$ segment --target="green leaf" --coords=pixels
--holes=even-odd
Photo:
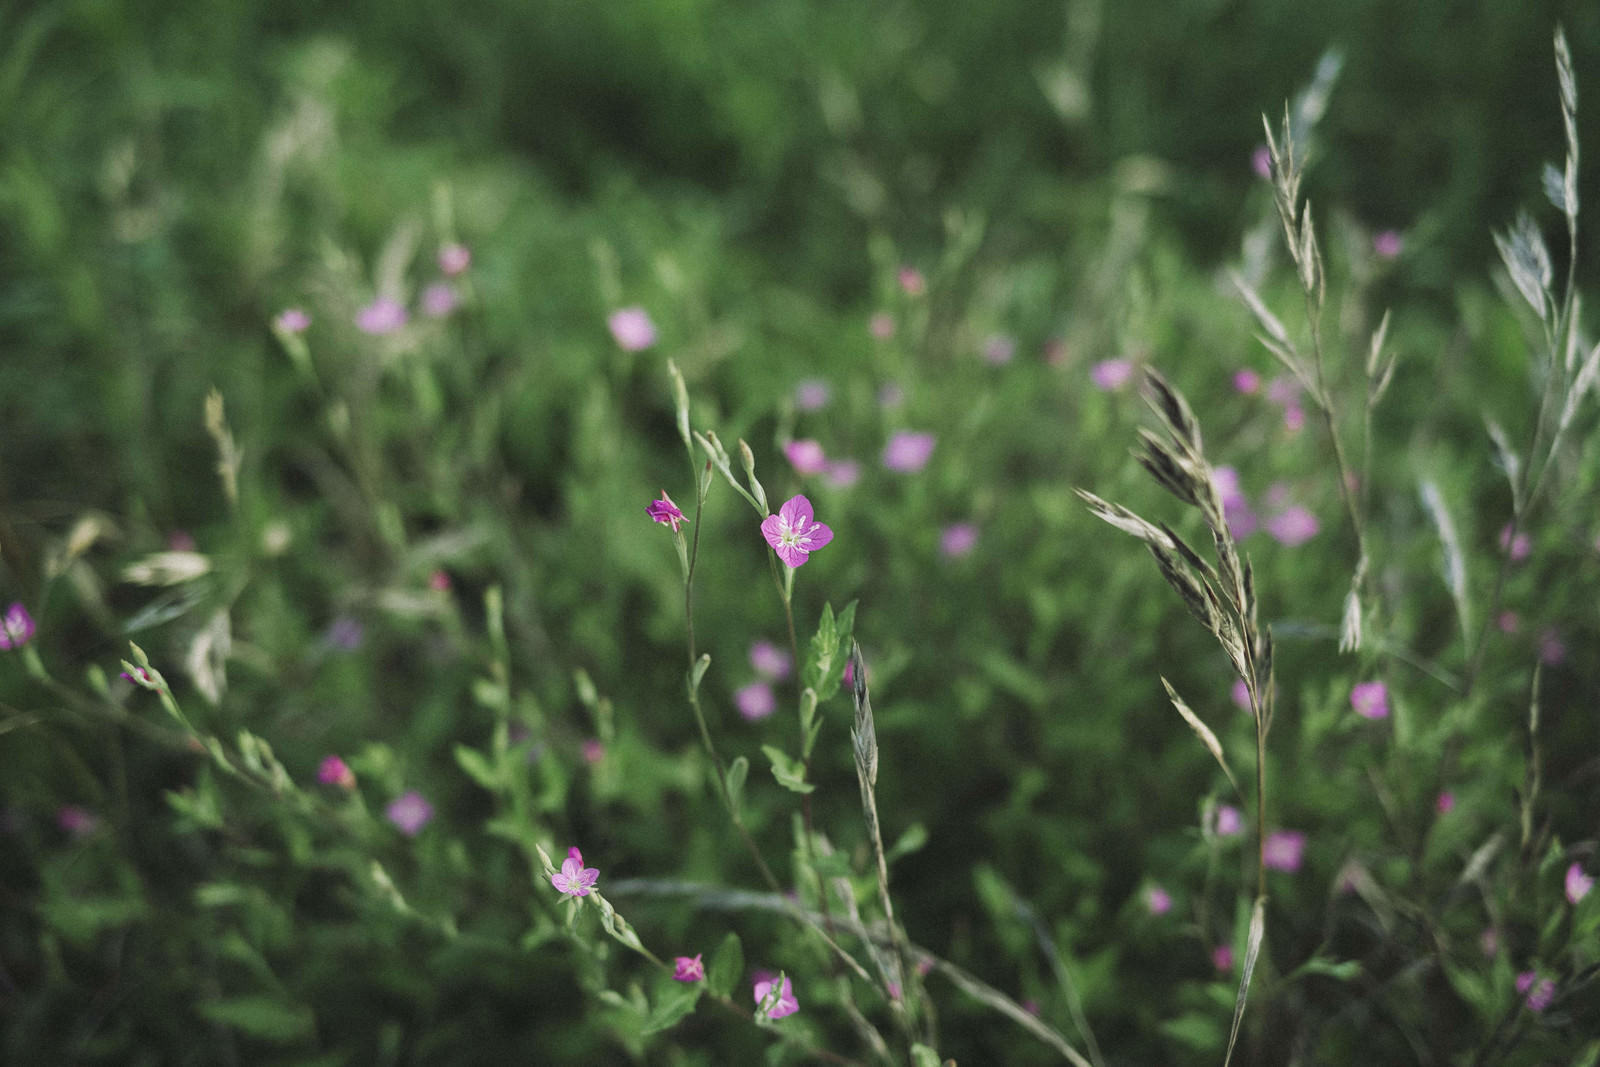
[[[315,1022],[313,1013],[308,1007],[276,997],[266,996],[243,997],[205,1002],[198,1004],[200,1013],[213,1021],[236,1030],[246,1035],[268,1041],[289,1042],[299,1040],[312,1032]]]
[[[820,691],[820,683],[826,677],[838,648],[838,639],[834,614],[830,604],[825,602],[817,630],[809,645],[805,667],[802,676],[803,687]]]
[[[728,997],[743,971],[744,961],[741,942],[737,934],[729,931],[713,954],[707,972],[706,986],[714,996]]]
[[[905,830],[891,847],[887,850],[885,858],[887,863],[891,864],[900,857],[917,852],[925,846],[929,836],[924,824],[920,823],[914,823]]]
[[[498,792],[501,787],[501,776],[484,754],[463,744],[456,744],[454,751],[455,759],[464,772],[483,788],[491,792]]]
[[[812,792],[815,787],[804,780],[804,765],[793,759],[781,750],[772,745],[763,745],[762,750],[769,758],[775,779],[786,788],[798,793],[805,794]]]
[[[649,1034],[667,1029],[675,1025],[693,1011],[703,990],[702,982],[679,983],[660,998],[641,1029],[641,1034]]]
[[[742,795],[749,768],[749,760],[742,755],[734,759],[727,772],[727,788],[730,802],[734,813],[738,813],[742,800]]]
[[[911,1049],[913,1067],[941,1067],[941,1061],[937,1052],[933,1049],[920,1043],[914,1043]]]
[[[814,871],[819,875],[825,878],[840,878],[847,877],[852,873],[847,853],[836,851],[826,854],[814,854],[811,864]]]
[[[696,661],[691,669],[688,684],[689,695],[693,696],[697,693],[704,676],[710,665],[711,659],[709,654],[702,654]]]

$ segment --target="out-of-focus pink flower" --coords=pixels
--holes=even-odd
[[[407,836],[414,836],[434,818],[434,808],[418,791],[408,790],[387,806],[386,813],[387,819]]]
[[[585,868],[580,849],[575,846],[568,849],[567,859],[563,861],[560,872],[551,876],[552,883],[561,893],[576,897],[587,896],[597,883],[599,872],[597,868]]]
[[[1237,471],[1229,465],[1213,468],[1213,474],[1224,508],[1224,516],[1235,538],[1241,540],[1249,536],[1259,528],[1260,522],[1241,489]]]
[[[451,243],[441,247],[438,254],[438,264],[442,273],[448,277],[454,277],[463,273],[469,268],[471,261],[471,254],[468,248],[458,243]]]
[[[1568,867],[1565,877],[1564,888],[1566,898],[1569,903],[1575,905],[1586,896],[1592,890],[1594,883],[1594,877],[1585,874],[1579,863],[1575,862]]]
[[[1296,872],[1301,866],[1307,835],[1298,831],[1279,830],[1268,833],[1263,850],[1263,863],[1269,869],[1290,872]]]
[[[1261,144],[1253,150],[1251,160],[1252,169],[1258,177],[1264,180],[1270,180],[1272,176],[1272,161],[1271,152],[1267,145]]]
[[[93,832],[99,825],[100,819],[95,813],[79,805],[67,804],[59,807],[56,813],[56,823],[61,830],[74,837],[83,837]]]
[[[657,342],[656,329],[648,313],[641,307],[634,306],[616,310],[608,317],[608,326],[617,344],[625,351],[636,352],[649,348]]]
[[[1166,914],[1171,910],[1173,902],[1170,893],[1157,884],[1146,888],[1144,895],[1145,904],[1152,915],[1160,916]]]
[[[434,282],[425,287],[421,297],[421,305],[425,314],[435,318],[447,316],[459,305],[459,298],[453,286],[447,282]]]
[[[1507,634],[1515,634],[1520,628],[1520,616],[1514,611],[1507,610],[1501,613],[1497,621],[1500,631]]]
[[[1525,994],[1525,1003],[1529,1010],[1536,1013],[1544,1011],[1553,1000],[1555,988],[1553,980],[1539,976],[1537,972],[1530,970],[1519,974],[1514,982],[1518,994]]]
[[[1016,348],[1015,340],[1011,336],[1004,334],[992,334],[983,341],[982,352],[983,359],[990,364],[998,366],[1010,363],[1014,359]]]
[[[1296,547],[1306,542],[1316,535],[1320,527],[1315,516],[1305,508],[1298,505],[1292,505],[1268,518],[1265,525],[1269,534],[1275,540],[1288,547]]]
[[[1248,713],[1253,713],[1248,683],[1242,678],[1238,678],[1234,682],[1230,692],[1230,696],[1233,703],[1242,710]]]
[[[913,267],[902,266],[897,273],[897,280],[903,292],[912,297],[921,297],[927,289],[925,279],[921,272]]]
[[[1220,974],[1225,974],[1233,972],[1235,960],[1233,948],[1229,945],[1224,944],[1216,946],[1212,951],[1211,958],[1214,969]]]
[[[1390,259],[1396,258],[1403,251],[1404,241],[1402,236],[1397,230],[1387,229],[1376,234],[1373,239],[1373,249],[1375,254],[1381,258]]]
[[[949,560],[963,557],[971,553],[976,545],[978,537],[978,527],[970,522],[958,522],[945,527],[941,533],[940,548],[942,555]]]
[[[770,716],[776,709],[776,699],[770,685],[765,681],[758,680],[742,687],[735,692],[734,700],[741,716],[747,721],[754,722]]]
[[[1455,805],[1455,799],[1453,793],[1449,791],[1441,791],[1436,798],[1436,813],[1441,816],[1445,815],[1451,812]]]
[[[196,552],[197,544],[194,538],[187,530],[176,529],[169,532],[166,537],[166,543],[168,550],[176,552]]]
[[[1104,391],[1112,391],[1121,389],[1132,379],[1135,367],[1131,360],[1123,359],[1113,359],[1098,362],[1092,366],[1090,374],[1093,385]]]
[[[759,640],[751,644],[749,651],[749,660],[752,667],[762,678],[772,682],[779,682],[788,678],[792,672],[793,662],[790,654],[780,649],[770,641]]]
[[[1242,812],[1237,807],[1230,805],[1219,805],[1216,810],[1214,818],[1214,833],[1220,837],[1232,837],[1240,835],[1244,830]]]
[[[873,338],[881,341],[890,339],[896,334],[896,321],[890,313],[880,311],[872,315],[869,320],[869,332]]]
[[[1233,377],[1233,384],[1236,391],[1242,394],[1251,395],[1258,393],[1261,388],[1261,379],[1259,373],[1252,369],[1246,368],[1236,371]]]
[[[852,459],[830,460],[823,473],[824,479],[828,485],[834,488],[848,488],[856,484],[860,477],[860,464]]]
[[[583,741],[580,747],[581,755],[585,762],[592,765],[600,762],[605,756],[605,746],[598,738],[591,737]]]
[[[1486,958],[1493,959],[1498,955],[1499,947],[1499,937],[1498,930],[1492,926],[1485,929],[1481,934],[1479,940],[1480,951]]]
[[[429,590],[436,592],[448,592],[452,587],[451,577],[445,570],[435,570],[429,574],[428,583]]]
[[[1538,646],[1540,661],[1546,665],[1555,665],[1564,661],[1567,654],[1567,649],[1557,630],[1553,628],[1547,628],[1539,635]]]
[[[785,502],[777,514],[768,515],[761,524],[761,532],[781,561],[791,568],[797,568],[807,562],[810,553],[830,543],[834,535],[829,527],[815,520],[812,505],[804,495],[797,495]]]
[[[24,605],[14,601],[0,618],[0,650],[9,650],[20,649],[30,642],[36,632],[36,624]]]
[[[303,309],[296,307],[284,309],[274,320],[275,328],[285,333],[292,334],[304,333],[311,323],[310,317]]]
[[[811,413],[827,407],[831,397],[831,388],[827,382],[819,379],[809,379],[797,384],[794,395],[795,404],[798,410]]]
[[[1350,700],[1353,708],[1358,715],[1369,720],[1379,720],[1387,718],[1389,714],[1388,692],[1385,684],[1380,681],[1357,683],[1352,689]]]
[[[798,1003],[792,991],[792,984],[787,976],[779,977],[757,974],[753,989],[754,999],[758,1009],[758,1014],[770,1019],[782,1018],[798,1011]]]
[[[782,448],[797,473],[803,476],[807,476],[821,473],[827,469],[827,461],[823,448],[820,443],[812,439],[801,439],[788,442]]]
[[[338,755],[328,755],[320,763],[316,779],[322,784],[335,785],[348,791],[355,789],[356,781],[354,773]]]
[[[697,954],[693,957],[680,956],[675,958],[673,978],[678,981],[686,982],[703,981],[705,977],[705,972],[701,954]]]
[[[377,336],[391,334],[403,328],[408,323],[408,315],[405,309],[398,301],[388,297],[380,297],[358,311],[355,321],[357,328],[367,334]]]
[[[1531,553],[1531,537],[1525,532],[1518,532],[1513,535],[1513,528],[1511,524],[1507,524],[1502,529],[1499,535],[1499,543],[1501,550],[1507,553],[1512,562],[1520,562],[1526,559]]]
[[[936,439],[932,433],[903,431],[893,434],[884,449],[883,458],[884,466],[890,470],[901,473],[914,473],[920,471],[927,463],[935,447]]]

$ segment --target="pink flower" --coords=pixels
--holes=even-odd
[[[74,837],[84,837],[91,833],[98,827],[100,820],[96,814],[79,805],[67,804],[58,808],[56,814],[57,825],[63,831]]]
[[[1388,694],[1385,684],[1380,681],[1358,683],[1353,687],[1350,698],[1352,707],[1359,716],[1371,720],[1379,720],[1387,718],[1389,714]]]
[[[436,282],[428,285],[422,293],[421,302],[423,311],[431,317],[443,317],[451,313],[459,305],[459,299],[453,286],[446,282]]]
[[[818,379],[808,379],[797,386],[794,394],[795,404],[800,411],[811,412],[817,411],[827,406],[831,396],[831,390],[828,382]]]
[[[407,836],[414,836],[434,818],[434,810],[431,804],[415,790],[408,790],[387,806],[386,813],[387,819]]]
[[[283,333],[298,334],[308,329],[311,322],[309,315],[302,309],[296,307],[283,310],[274,320],[274,327]]]
[[[1373,237],[1373,249],[1375,254],[1381,258],[1392,259],[1398,256],[1402,252],[1404,243],[1402,235],[1397,230],[1389,229],[1380,232]]]
[[[580,850],[576,846],[569,848],[568,857],[562,864],[560,872],[551,876],[552,883],[561,893],[577,897],[587,896],[595,886],[600,872],[595,868],[585,868]]]
[[[427,584],[430,590],[437,592],[448,592],[452,586],[451,578],[445,570],[434,570],[429,576]]]
[[[892,435],[883,452],[883,463],[889,470],[901,473],[914,473],[920,471],[927,463],[935,447],[936,437],[930,433],[902,431]]]
[[[1540,660],[1543,664],[1550,665],[1559,664],[1565,660],[1567,652],[1566,646],[1562,641],[1557,630],[1553,628],[1547,628],[1541,632],[1538,641],[1538,648]]]
[[[1444,791],[1439,793],[1436,799],[1436,813],[1441,816],[1450,813],[1453,809],[1455,805],[1455,799],[1452,792],[1448,791]]]
[[[1217,945],[1211,952],[1211,959],[1215,970],[1222,974],[1231,973],[1234,967],[1234,953],[1231,945]]]
[[[1492,926],[1485,929],[1481,934],[1479,940],[1480,949],[1485,958],[1493,959],[1498,955],[1499,947],[1499,937],[1498,930]]]
[[[1214,467],[1213,474],[1223,504],[1225,520],[1236,539],[1243,539],[1259,529],[1260,522],[1241,489],[1237,471],[1231,466]]]
[[[907,266],[903,266],[898,270],[897,279],[900,287],[908,296],[917,297],[923,295],[926,290],[925,280],[921,272],[914,268]]]
[[[689,521],[684,516],[682,511],[673,503],[664,489],[660,499],[652,501],[647,507],[647,514],[653,521],[670,526],[674,533],[679,532],[681,524]]]
[[[1127,359],[1114,359],[1099,362],[1093,365],[1090,374],[1093,385],[1104,391],[1112,391],[1121,389],[1133,378],[1134,364]]]
[[[581,755],[585,762],[592,765],[597,763],[605,758],[605,746],[598,738],[586,738],[580,746]]]
[[[739,688],[734,695],[734,700],[741,716],[747,721],[754,722],[769,716],[776,710],[776,698],[770,686],[766,681],[756,681]]]
[[[1584,873],[1580,864],[1576,862],[1570,865],[1566,873],[1564,889],[1566,898],[1570,904],[1575,905],[1586,896],[1592,890],[1594,883],[1594,878]]]
[[[656,330],[650,316],[643,308],[635,306],[614,311],[608,318],[608,326],[617,344],[625,351],[636,352],[649,348],[657,342]]]
[[[1145,903],[1151,914],[1158,916],[1165,915],[1171,910],[1173,902],[1169,892],[1160,886],[1151,886],[1146,889],[1144,896]]]
[[[1252,153],[1252,169],[1262,180],[1270,180],[1272,176],[1272,161],[1271,152],[1267,145],[1263,144],[1257,146]]]
[[[1541,1012],[1547,1008],[1554,998],[1554,982],[1548,978],[1541,978],[1536,971],[1526,971],[1518,975],[1515,981],[1516,990],[1520,994],[1525,994],[1525,1003],[1531,1012]]]
[[[402,329],[407,323],[408,315],[405,309],[398,301],[388,297],[379,297],[370,304],[362,308],[356,316],[355,323],[358,329],[370,335],[379,336],[390,334]]]
[[[1531,539],[1526,532],[1518,532],[1513,536],[1513,528],[1511,524],[1507,524],[1502,529],[1499,535],[1499,544],[1502,550],[1507,553],[1512,562],[1520,562],[1528,557],[1531,552]]]
[[[781,1018],[798,1012],[798,1003],[793,993],[790,979],[786,976],[775,978],[771,976],[758,973],[754,983],[753,992],[759,1015],[772,1019]]]
[[[759,640],[752,644],[749,651],[750,664],[757,674],[769,681],[783,681],[791,675],[793,665],[792,657],[769,641]]]
[[[1247,713],[1253,711],[1248,683],[1242,678],[1238,678],[1233,684],[1230,694],[1232,702],[1239,708]]]
[[[1318,519],[1309,511],[1298,505],[1291,505],[1268,519],[1265,525],[1270,536],[1281,544],[1290,547],[1296,547],[1306,542],[1316,535],[1319,529]]]
[[[1260,391],[1261,385],[1260,375],[1252,369],[1239,369],[1233,376],[1233,386],[1240,394],[1252,395]]]
[[[896,331],[896,323],[894,318],[890,313],[880,311],[872,315],[869,321],[869,332],[874,339],[881,340],[887,340],[892,338]]]
[[[1297,871],[1302,863],[1306,837],[1303,832],[1280,830],[1269,833],[1265,841],[1263,852],[1263,864],[1269,869],[1291,872]]]
[[[1501,613],[1497,621],[1498,626],[1502,633],[1511,634],[1518,632],[1520,625],[1520,618],[1517,612],[1508,610]]]
[[[1015,340],[1007,334],[993,334],[984,340],[982,348],[982,356],[985,361],[992,365],[998,366],[1008,364],[1014,359],[1016,348]]]
[[[348,791],[355,788],[356,780],[352,771],[338,755],[329,755],[323,759],[318,768],[317,779],[321,784],[336,785]]]
[[[963,557],[971,553],[977,544],[978,530],[976,525],[970,522],[960,522],[945,527],[941,534],[940,549],[946,559],[955,559]]]
[[[820,442],[812,439],[793,440],[783,446],[783,451],[799,475],[806,476],[821,473],[827,469],[827,460]]]
[[[36,631],[36,624],[24,606],[19,602],[13,602],[0,618],[0,650],[11,650],[20,649],[30,642]]]
[[[860,465],[856,460],[846,459],[832,461],[828,463],[824,473],[824,478],[828,485],[834,488],[849,488],[858,482],[860,477]]]
[[[1214,820],[1214,831],[1218,837],[1232,837],[1243,833],[1243,817],[1240,809],[1231,805],[1220,805],[1216,810]]]
[[[701,981],[705,980],[705,972],[701,953],[693,957],[680,956],[675,958],[673,978],[678,981],[688,982]]]
[[[442,273],[449,277],[455,277],[465,272],[471,264],[471,255],[469,249],[458,243],[452,243],[441,247],[438,254],[438,265]]]
[[[828,526],[815,521],[812,505],[804,495],[797,495],[785,502],[776,515],[768,515],[761,524],[761,532],[781,561],[791,568],[798,568],[806,562],[810,554],[831,542],[834,534]]]

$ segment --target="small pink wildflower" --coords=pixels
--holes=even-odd
[[[1280,830],[1269,833],[1266,838],[1263,853],[1263,863],[1269,869],[1290,872],[1296,872],[1301,866],[1307,837],[1303,832]]]
[[[1259,392],[1262,384],[1260,374],[1252,369],[1247,368],[1236,371],[1233,377],[1233,384],[1236,391],[1246,395],[1253,395]]]
[[[1507,634],[1515,634],[1520,628],[1520,617],[1517,612],[1508,610],[1501,613],[1497,621],[1500,631]]]
[[[434,282],[425,287],[421,297],[421,305],[425,314],[437,318],[449,315],[459,305],[459,298],[453,286],[446,282]]]
[[[322,760],[318,768],[317,779],[321,784],[334,785],[349,791],[356,787],[356,779],[353,772],[345,762],[338,755],[329,755]]]
[[[1485,929],[1481,934],[1479,940],[1480,950],[1485,958],[1492,959],[1498,955],[1499,949],[1499,936],[1497,928],[1492,926]]]
[[[1538,641],[1538,650],[1541,663],[1548,665],[1555,665],[1564,661],[1567,654],[1567,649],[1558,632],[1555,628],[1547,628],[1540,633]]]
[[[657,342],[656,329],[649,315],[643,308],[635,306],[616,310],[608,317],[608,326],[617,344],[625,351],[636,352],[649,348]]]
[[[30,642],[36,632],[36,623],[21,602],[13,602],[0,618],[0,650],[13,650],[20,649]]]
[[[1170,893],[1159,885],[1152,885],[1145,890],[1144,899],[1146,906],[1152,915],[1159,916],[1167,914],[1171,910],[1173,902]]]
[[[1248,683],[1242,678],[1238,678],[1233,683],[1230,694],[1232,702],[1241,710],[1249,713],[1253,711]]]
[[[1008,364],[1014,359],[1016,350],[1016,342],[1011,336],[1004,334],[993,334],[984,340],[982,348],[982,357],[987,363],[997,366]]]
[[[436,592],[448,592],[452,587],[452,582],[449,574],[443,570],[435,570],[429,574],[428,583],[429,590]]]
[[[1129,383],[1134,374],[1134,364],[1128,359],[1113,359],[1099,362],[1093,365],[1090,374],[1093,384],[1102,391],[1112,391],[1119,390]]]
[[[1211,958],[1214,969],[1221,974],[1231,973],[1234,968],[1234,951],[1230,945],[1217,945],[1212,951]]]
[[[805,412],[819,411],[827,406],[831,397],[831,388],[827,382],[819,379],[808,379],[798,384],[795,390],[794,399],[797,410]]]
[[[681,524],[689,521],[675,503],[671,501],[666,491],[662,490],[660,499],[652,501],[647,507],[647,514],[654,522],[669,525],[674,533],[679,532]]]
[[[890,313],[879,311],[870,317],[868,326],[869,332],[873,338],[881,341],[891,339],[896,331],[896,321]]]
[[[824,472],[824,478],[827,484],[834,488],[848,488],[856,484],[860,477],[860,465],[857,461],[850,459],[829,461]]]
[[[882,458],[885,468],[900,473],[917,473],[926,465],[935,447],[936,437],[932,433],[902,431],[892,435],[884,450]]]
[[[941,533],[940,542],[940,551],[946,559],[957,559],[969,555],[975,548],[978,538],[978,527],[970,522],[958,522],[945,527]]]
[[[567,859],[563,861],[560,872],[551,876],[552,883],[561,893],[577,897],[587,896],[596,885],[600,872],[595,868],[585,868],[580,850],[576,846],[569,848]]]
[[[379,336],[391,334],[401,329],[407,324],[408,315],[405,309],[398,301],[388,297],[380,297],[361,309],[356,316],[355,323],[358,329],[370,335]]]
[[[804,495],[797,495],[785,502],[776,515],[768,515],[761,523],[761,533],[781,561],[791,568],[798,568],[808,561],[809,554],[832,542],[833,533],[829,527],[814,520],[814,512],[810,502]]]
[[[1271,152],[1267,145],[1261,144],[1253,150],[1251,160],[1252,169],[1258,177],[1264,180],[1270,180],[1272,176],[1272,159]]]
[[[180,552],[197,552],[197,544],[194,538],[187,530],[176,529],[169,532],[166,537],[167,548],[171,551]]]
[[[59,807],[56,813],[56,821],[59,828],[71,836],[81,838],[93,832],[99,825],[100,819],[95,813],[79,805],[67,804]]]
[[[434,808],[418,791],[408,790],[387,806],[386,811],[386,818],[406,836],[414,836],[434,818]]]
[[[1296,547],[1306,542],[1316,535],[1319,529],[1318,520],[1310,511],[1299,505],[1292,505],[1267,519],[1265,526],[1270,536],[1275,540],[1288,547]]]
[[[1437,814],[1441,816],[1448,814],[1452,811],[1455,805],[1455,798],[1452,792],[1448,791],[1443,791],[1438,794],[1436,800],[1435,809]]]
[[[1544,1011],[1554,999],[1554,982],[1548,978],[1541,978],[1535,970],[1519,973],[1515,981],[1515,987],[1518,993],[1525,995],[1525,1003],[1529,1010],[1536,1013]]]
[[[1379,720],[1387,718],[1389,714],[1388,692],[1385,684],[1380,681],[1358,683],[1353,687],[1350,699],[1352,707],[1359,716],[1371,720]]]
[[[283,333],[294,334],[302,333],[309,328],[311,321],[310,317],[304,310],[297,307],[292,307],[284,310],[277,315],[274,320],[274,327]]]
[[[679,956],[675,958],[673,978],[678,981],[685,982],[703,981],[706,977],[702,958],[703,954],[697,954],[693,957]]]
[[[1305,413],[1303,407],[1298,403],[1291,403],[1284,408],[1284,426],[1291,433],[1297,433],[1304,427],[1305,419]]]
[[[1259,528],[1260,522],[1241,489],[1237,470],[1228,466],[1214,467],[1213,474],[1224,508],[1224,516],[1235,538],[1242,539],[1253,533]]]
[[[1580,864],[1575,862],[1569,866],[1565,876],[1564,890],[1566,899],[1570,904],[1575,905],[1590,893],[1594,884],[1594,877],[1585,874]]]
[[[1508,524],[1502,528],[1499,537],[1499,543],[1501,550],[1507,553],[1512,562],[1520,562],[1526,559],[1531,553],[1531,539],[1526,532],[1517,532],[1514,536],[1512,524]]]
[[[822,473],[827,469],[828,464],[823,448],[820,443],[813,439],[793,440],[783,446],[783,451],[797,473],[802,477]]]
[[[749,651],[749,660],[752,667],[760,676],[769,681],[778,682],[789,678],[793,668],[793,661],[790,654],[780,649],[770,641],[759,640],[751,644]]]
[[[758,974],[753,987],[754,998],[759,1014],[771,1019],[781,1018],[798,1012],[799,1006],[793,993],[790,979],[786,976],[779,978]]]
[[[463,273],[469,268],[471,261],[471,254],[468,248],[458,243],[451,243],[441,247],[438,253],[438,263],[440,271],[448,277],[455,277]]]
[[[905,265],[898,270],[897,280],[903,292],[907,295],[913,297],[920,297],[926,292],[925,278],[919,270]]]
[[[1220,805],[1216,810],[1214,821],[1214,831],[1218,837],[1230,837],[1237,836],[1242,833],[1244,828],[1242,812],[1237,807],[1230,805]]]
[[[776,709],[776,699],[770,685],[764,681],[756,681],[739,688],[734,695],[734,700],[741,716],[747,721],[758,721],[772,715]]]
[[[605,758],[605,748],[603,742],[596,738],[586,738],[580,746],[581,756],[585,762],[592,765],[598,763]]]
[[[1403,236],[1397,230],[1387,229],[1376,234],[1373,239],[1373,250],[1376,255],[1384,259],[1393,259],[1400,255],[1404,246]]]

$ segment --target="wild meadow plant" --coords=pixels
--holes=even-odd
[[[753,313],[711,314],[717,228],[695,220],[644,269],[608,217],[551,261],[591,260],[599,293],[564,294],[556,326],[504,317],[527,296],[487,234],[513,213],[495,181],[438,186],[428,224],[406,218],[363,243],[328,236],[265,320],[290,370],[279,401],[209,389],[188,419],[213,520],[192,531],[89,511],[49,538],[0,621],[6,806],[0,984],[11,1060],[88,1063],[906,1063],[1373,1062],[1594,1064],[1600,1056],[1593,731],[1595,512],[1594,392],[1600,349],[1584,339],[1577,291],[1577,93],[1565,38],[1555,44],[1567,160],[1544,179],[1572,250],[1561,285],[1537,224],[1521,219],[1497,239],[1532,352],[1533,416],[1470,383],[1436,387],[1405,313],[1371,315],[1372,273],[1406,252],[1398,234],[1337,242],[1302,194],[1312,136],[1340,67],[1330,58],[1262,148],[1267,224],[1294,269],[1279,279],[1268,246],[1249,242],[1229,300],[1162,263],[1136,193],[1116,194],[1107,244],[1067,321],[1028,309],[1058,278],[1039,264],[985,263],[983,220],[952,211],[943,254],[924,259],[875,236],[873,305],[858,316],[779,310],[812,331],[787,360],[732,360]],[[280,180],[303,166],[311,204],[338,199],[314,122],[298,112],[273,135]],[[1205,641],[1167,609],[1080,504],[1147,547]],[[1490,488],[1442,442],[1494,456],[1507,484]],[[1136,471],[1103,468],[1109,443],[1137,433]],[[1470,405],[1464,436],[1426,410],[1441,397]],[[1283,375],[1271,379],[1244,348],[1246,315]],[[268,198],[261,243],[292,216]],[[566,224],[554,204],[516,239]],[[1134,430],[1133,395],[1149,400],[1155,428]]]

